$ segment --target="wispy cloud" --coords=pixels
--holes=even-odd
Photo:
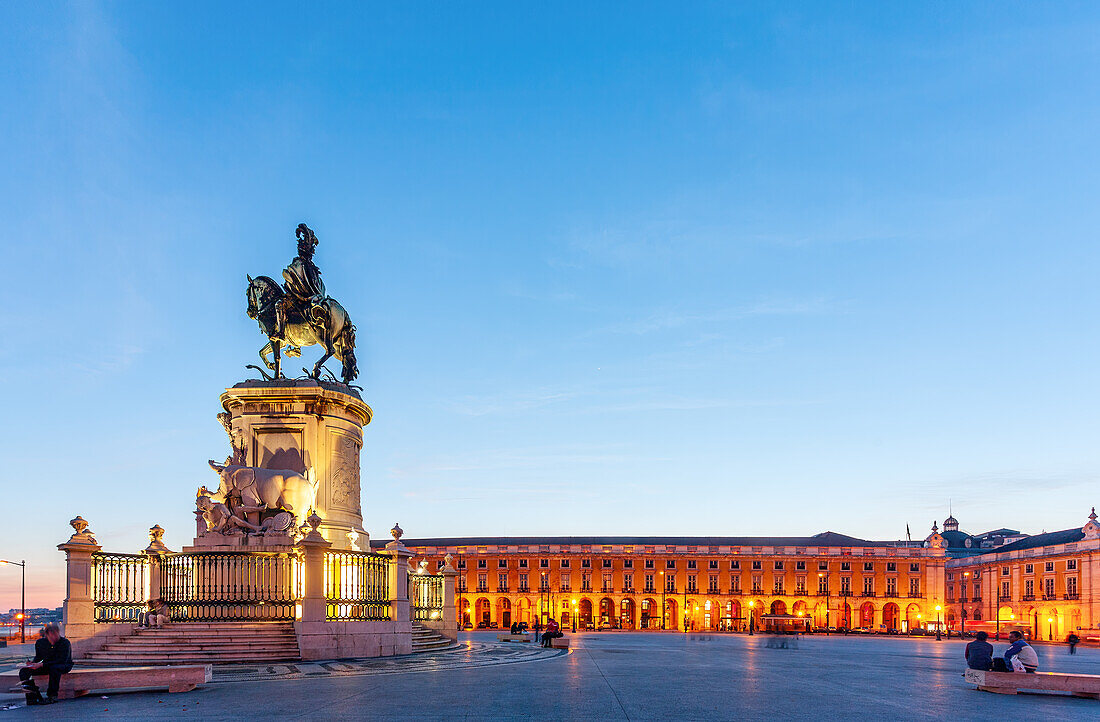
[[[573,400],[584,394],[580,391],[572,390],[541,388],[477,396],[473,395],[462,396],[450,403],[451,410],[461,414],[471,416],[480,416],[494,414],[523,412]]]
[[[390,476],[399,479],[457,473],[511,470],[551,469],[575,466],[647,463],[670,460],[638,453],[622,445],[575,445],[559,447],[492,449],[457,454],[450,457],[421,459],[392,466],[387,470]]]

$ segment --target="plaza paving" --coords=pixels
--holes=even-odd
[[[1100,701],[1039,695],[1006,696],[977,692],[962,681],[961,640],[818,636],[802,639],[796,648],[768,648],[768,637],[609,632],[574,636],[574,648],[567,653],[526,645],[497,644],[493,633],[464,634],[461,649],[398,658],[317,664],[216,667],[214,683],[184,695],[138,692],[84,698],[42,708],[15,707],[4,712],[14,718],[85,719],[125,717],[229,719],[277,717],[283,719],[520,719],[950,719],[987,720],[1018,719],[1070,720],[1100,718]],[[1082,649],[1071,658],[1064,647],[1038,647],[1043,669],[1100,674],[1100,649]],[[22,697],[5,695],[0,704],[16,702]]]

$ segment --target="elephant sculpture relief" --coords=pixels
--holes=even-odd
[[[242,507],[289,511],[299,520],[303,520],[314,504],[317,488],[317,484],[312,467],[303,475],[296,471],[284,469],[269,469],[231,464],[222,465],[210,460],[209,465],[219,474],[220,484],[215,496],[217,500],[225,502],[233,498],[239,499]]]

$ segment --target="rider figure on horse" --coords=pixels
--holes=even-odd
[[[303,223],[296,228],[296,236],[298,240],[298,255],[282,273],[286,294],[276,303],[276,338],[283,339],[289,314],[296,312],[308,323],[313,323],[324,310],[320,308],[326,296],[324,284],[321,278],[321,272],[312,260],[318,241],[314,232]]]

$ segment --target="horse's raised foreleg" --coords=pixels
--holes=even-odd
[[[277,381],[281,377],[281,365],[280,342],[273,340],[271,343],[274,353],[274,376]]]

